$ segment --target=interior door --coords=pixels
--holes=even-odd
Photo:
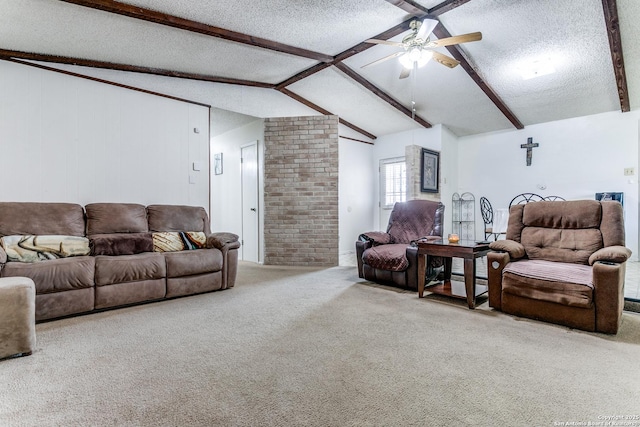
[[[258,147],[256,142],[241,148],[241,169],[242,191],[242,234],[241,238],[242,246],[242,260],[254,262],[258,263],[259,257],[259,221],[258,176]]]

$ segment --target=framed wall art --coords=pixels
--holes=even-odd
[[[421,168],[421,192],[435,193],[439,193],[439,159],[440,153],[422,147]]]

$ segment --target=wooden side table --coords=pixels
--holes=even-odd
[[[475,300],[477,296],[487,291],[486,287],[482,286],[479,293],[476,284],[476,259],[485,255],[490,251],[488,243],[479,244],[473,241],[466,241],[462,240],[457,243],[449,243],[446,239],[435,241],[417,241],[418,253],[418,294],[419,298],[423,298],[425,287],[427,260],[428,256],[439,256],[444,258],[444,283],[433,285],[428,288],[430,292],[458,298],[466,298],[469,308],[471,309],[475,308]],[[452,257],[464,258],[464,292],[459,292],[451,282]]]

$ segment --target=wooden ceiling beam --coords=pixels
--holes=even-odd
[[[445,47],[455,59],[458,60],[463,68],[472,79],[511,123],[518,129],[524,129],[524,126],[510,109],[506,105],[487,83],[481,77],[458,45],[451,45]],[[450,37],[452,36],[440,22],[433,30],[433,34],[439,39]]]
[[[376,39],[387,40],[409,30],[409,23],[417,18],[410,18],[395,26],[375,36],[370,37]],[[339,62],[341,62],[350,57],[374,46],[375,44],[362,42],[346,50],[335,56],[332,62],[334,65]]]
[[[617,87],[620,104],[622,112],[630,112],[630,104],[623,53],[617,9],[617,0],[602,0],[602,2],[607,30],[612,60]]]
[[[406,115],[421,125],[426,128],[431,128],[432,126],[429,122],[413,113],[413,111],[406,107],[386,93],[355,72],[343,63],[338,63],[334,65],[348,76],[399,111]]]
[[[496,106],[517,129],[524,129],[522,124],[508,107],[479,75],[468,59],[457,45],[447,46],[447,49],[460,64],[467,73]],[[385,0],[399,7],[406,11],[413,10],[432,16],[438,16],[462,5],[471,0],[448,0],[430,9],[426,9],[410,0]],[[452,36],[440,22],[434,29],[433,34],[439,39]],[[411,19],[423,19],[423,16]],[[602,0],[604,4],[608,0]]]
[[[341,63],[348,58],[374,46],[373,44],[362,42],[340,53],[334,57],[330,64],[322,63],[303,71],[276,85],[276,89],[317,111],[326,111],[285,88],[290,85],[325,69],[330,65],[334,65],[354,80],[388,103],[426,128],[433,127],[429,122],[417,116],[413,117],[412,111],[401,104],[348,67]],[[427,9],[412,0],[386,0],[390,3],[398,7],[415,16],[371,38],[387,40],[409,30],[409,24],[415,19],[423,19],[429,16],[438,16],[464,4],[471,0],[447,0],[431,9]],[[375,140],[375,137],[358,128],[353,129]]]
[[[471,0],[447,0],[428,10],[429,15],[438,16],[450,11],[469,2]]]
[[[318,112],[324,115],[334,115],[328,111],[297,94],[285,88],[280,88],[279,91],[284,94]],[[367,137],[371,139],[376,139],[376,136],[362,129],[343,119],[339,117],[339,122],[344,125]]]
[[[7,57],[0,54],[0,60],[2,60],[40,69],[84,79],[98,82],[114,86],[162,97],[207,107],[211,109],[211,105],[198,102],[157,92],[144,89],[137,87],[122,84],[73,72],[26,61],[12,57]]]
[[[275,84],[275,88],[279,90],[305,78],[317,73],[331,66],[331,63],[320,63],[299,73],[291,77],[276,85]]]
[[[59,56],[0,49],[0,58],[27,65],[31,65],[50,70],[62,72],[67,74],[94,80],[98,81],[102,80],[80,74],[69,72],[22,61],[22,60],[46,62],[88,67],[140,73],[187,79],[218,83],[222,83],[270,89],[276,89],[296,100],[325,115],[333,115],[329,111],[325,110],[302,97],[284,88],[276,88],[275,85],[258,82],[196,74],[178,72],[174,71],[106,62]],[[376,139],[376,136],[360,128],[341,118],[340,123],[371,139]],[[116,84],[122,87],[128,87],[128,86]]]
[[[439,16],[456,8],[472,0],[447,0],[429,9],[411,0],[386,0],[386,1],[410,14],[418,16],[423,20],[425,15]]]
[[[423,14],[428,13],[428,10],[419,4],[410,0],[385,0],[389,3],[401,9],[410,14],[415,15],[419,15]]]
[[[99,61],[59,56],[0,49],[0,57],[64,64],[122,71],[140,73],[202,81],[264,88],[274,88],[273,84],[237,79],[184,72],[162,69]]]
[[[249,45],[311,59],[322,62],[330,62],[334,60],[332,56],[288,45],[270,40],[233,31],[191,20],[112,0],[58,0],[69,3],[129,17],[167,26]]]

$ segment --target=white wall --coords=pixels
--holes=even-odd
[[[441,136],[442,143],[440,160],[441,186],[441,201],[445,206],[445,211],[443,229],[443,237],[452,231],[452,204],[451,202],[453,194],[458,191],[458,177],[459,173],[458,164],[458,138],[453,133],[443,126]]]
[[[260,239],[259,262],[263,262],[264,249],[263,245],[264,225],[264,212],[260,207],[264,206],[263,180],[264,166],[264,120],[257,119],[253,122],[211,138],[211,156],[217,153],[223,153],[223,175],[211,175],[211,223],[212,231],[224,231],[242,235],[242,197],[241,174],[241,147],[258,140],[259,211],[259,220],[261,232]],[[242,252],[240,252],[240,259],[242,259]]]
[[[2,186],[0,201],[14,201],[69,202],[83,204],[94,202],[125,202],[145,204],[159,203],[196,205],[209,208],[209,108],[58,73],[0,60],[0,149],[2,157]],[[201,171],[193,171],[193,162],[201,162]]]
[[[460,193],[468,191],[474,194],[477,201],[482,196],[488,197],[494,208],[506,208],[513,197],[520,193],[531,192],[544,196],[558,195],[568,199],[593,199],[596,192],[624,192],[626,244],[634,253],[633,258],[638,260],[638,153],[640,112],[620,113],[621,112],[606,113],[529,126],[522,130],[499,132],[458,138],[458,184]],[[541,145],[533,150],[532,166],[526,166],[526,150],[520,148],[520,144],[526,143],[528,136]],[[478,207],[476,226],[477,239],[482,237],[483,223]],[[623,176],[623,168],[635,167],[635,176]]]
[[[377,179],[376,175],[372,173],[371,166],[373,155],[373,146],[368,144],[339,137],[339,252],[341,256],[355,252],[355,243],[359,235],[364,232],[374,230],[372,211],[376,205],[371,189]]]

